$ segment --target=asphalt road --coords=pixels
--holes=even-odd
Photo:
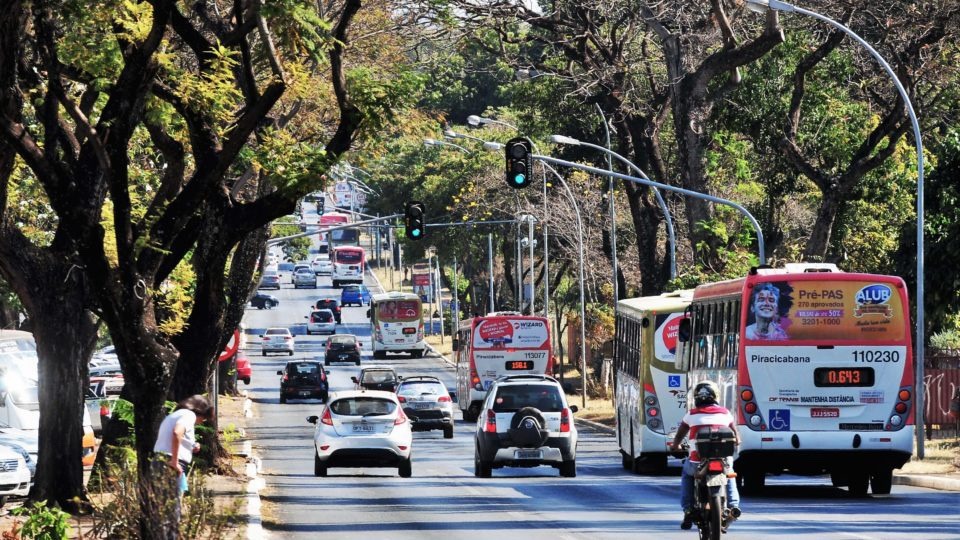
[[[264,526],[271,538],[370,538],[383,539],[464,538],[530,539],[583,538],[695,538],[696,531],[679,531],[679,476],[638,476],[622,471],[615,438],[581,427],[577,478],[560,478],[555,468],[495,469],[492,480],[473,477],[473,426],[457,421],[454,440],[443,440],[441,431],[414,433],[413,478],[399,479],[395,469],[332,469],[329,478],[313,477],[312,425],[305,420],[308,415],[319,414],[319,401],[279,403],[279,377],[276,373],[290,357],[284,356],[262,357],[254,335],[246,350],[254,369],[249,395],[254,402],[254,417],[249,420],[247,433],[263,463]],[[845,490],[830,487],[828,478],[789,477],[771,478],[762,496],[743,499],[744,514],[724,538],[883,539],[960,538],[960,494],[895,485],[890,496],[851,499]],[[321,277],[319,289],[292,290],[288,274],[282,275],[279,307],[271,310],[248,309],[245,321],[248,331],[269,326],[288,326],[297,336],[295,358],[310,358],[321,352],[326,336],[305,336],[304,317],[317,297],[340,297],[327,277]],[[402,375],[427,374],[439,376],[453,387],[453,372],[439,357],[414,360],[396,355],[374,362],[370,355],[366,307],[347,307],[337,333],[355,333],[364,344],[363,365],[391,365]],[[349,378],[360,370],[355,365],[330,366],[332,390],[353,388]]]

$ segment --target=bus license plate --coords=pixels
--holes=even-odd
[[[515,450],[515,459],[543,459],[543,454],[542,450]]]
[[[371,424],[354,423],[352,429],[354,433],[373,433],[375,430],[375,426]]]

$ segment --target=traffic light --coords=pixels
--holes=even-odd
[[[411,240],[421,240],[425,235],[425,207],[423,203],[418,201],[411,201],[406,203],[405,208],[405,230],[407,238]]]
[[[506,162],[506,179],[508,184],[512,187],[518,189],[525,188],[529,186],[532,180],[533,165],[532,154],[532,144],[530,140],[524,137],[519,137],[510,140],[505,144]]]

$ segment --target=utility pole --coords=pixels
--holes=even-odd
[[[495,312],[495,307],[494,282],[493,250],[492,233],[488,233],[488,250],[489,294],[489,312]]]

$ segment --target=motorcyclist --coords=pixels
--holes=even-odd
[[[696,385],[693,392],[695,406],[683,418],[672,443],[673,448],[678,448],[689,431],[691,445],[689,456],[684,462],[681,477],[681,503],[684,514],[681,529],[687,530],[693,526],[694,477],[700,461],[695,442],[698,429],[708,426],[721,426],[728,427],[733,431],[736,445],[740,445],[740,438],[736,428],[734,419],[730,411],[718,404],[719,391],[717,385],[711,381],[703,381]],[[739,495],[735,481],[726,482],[727,490],[727,504],[732,520],[740,516]],[[732,458],[725,458],[728,467],[732,467]]]

